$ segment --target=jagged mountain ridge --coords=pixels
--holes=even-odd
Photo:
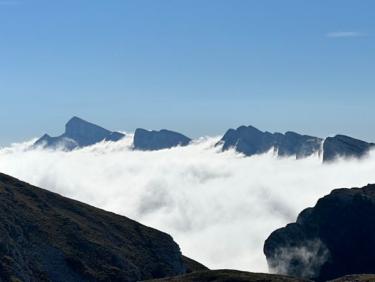
[[[248,157],[249,156],[265,153],[273,149],[279,157],[290,156],[294,156],[299,159],[318,154],[323,156],[323,162],[331,162],[340,157],[349,158],[361,158],[366,156],[372,148],[375,148],[375,144],[367,142],[344,135],[338,135],[324,139],[323,138],[305,135],[290,131],[284,133],[262,131],[252,126],[241,126],[236,129],[229,129],[215,146],[221,146],[223,152],[232,148]],[[37,147],[41,146],[45,148],[71,150],[92,145],[102,141],[111,141],[115,142],[120,140],[126,136],[119,132],[113,132],[91,123],[77,117],[74,117],[67,122],[64,134],[57,137],[52,137],[46,134],[40,138],[34,143],[33,147]],[[139,128],[135,131],[133,139],[133,146],[134,150],[152,151],[171,148],[179,146],[186,146],[190,144],[192,139],[180,133],[174,131],[163,129],[158,131]]]
[[[301,158],[309,156],[320,151],[323,139],[306,135],[301,135],[295,132],[277,133],[263,132],[252,126],[241,126],[236,129],[229,129],[225,134],[218,144],[218,145],[222,144],[223,151],[233,148],[237,151],[247,156],[252,156],[252,155],[265,153],[273,148],[277,152],[279,156],[283,156],[296,155],[297,158]]]
[[[370,150],[375,147],[375,143],[370,143],[347,136],[343,135],[337,135],[334,137],[329,137],[325,139],[323,146],[323,162],[329,162],[334,160],[339,157],[352,157],[361,158],[367,155]]]
[[[217,144],[217,146],[222,146],[222,150],[234,149],[246,156],[250,156],[265,153],[272,149],[276,152],[278,156],[294,156],[298,159],[310,156],[314,154],[323,154],[323,162],[330,162],[340,157],[351,158],[361,158],[367,155],[372,148],[375,148],[375,144],[367,142],[344,135],[337,135],[333,137],[329,137],[325,139],[307,135],[303,135],[289,131],[284,134],[276,132],[277,133],[264,132],[252,126],[241,126],[236,129],[229,129]]]

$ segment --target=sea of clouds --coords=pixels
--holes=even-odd
[[[263,252],[263,243],[271,232],[295,220],[299,212],[306,207],[313,206],[319,198],[327,194],[334,188],[349,187],[358,187],[375,182],[375,152],[371,152],[369,157],[360,161],[356,160],[340,160],[334,163],[323,165],[319,156],[314,156],[300,160],[293,158],[276,158],[272,152],[257,156],[245,157],[232,151],[220,152],[220,148],[214,146],[218,139],[209,137],[197,140],[190,146],[150,152],[132,151],[131,146],[132,135],[130,133],[125,139],[117,143],[105,142],[86,148],[70,152],[35,149],[28,149],[33,141],[13,145],[9,147],[0,149],[0,171],[35,185],[90,204],[128,217],[171,234],[186,255],[197,260],[211,268],[232,268],[250,271],[267,272],[268,268]]]

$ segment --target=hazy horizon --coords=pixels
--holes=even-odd
[[[335,132],[324,136],[320,135],[316,135],[305,131],[298,131],[288,128],[284,130],[280,130],[278,129],[274,130],[270,130],[266,128],[260,128],[259,126],[249,123],[251,124],[241,124],[234,126],[229,127],[219,133],[213,134],[207,133],[200,135],[189,135],[184,132],[174,128],[167,128],[163,127],[159,128],[147,128],[140,126],[135,128],[131,130],[127,130],[117,129],[106,127],[105,128],[112,131],[116,131],[121,132],[125,134],[134,134],[136,128],[142,128],[148,130],[157,130],[166,129],[175,131],[186,135],[194,140],[204,137],[210,137],[214,138],[217,137],[221,137],[225,134],[227,130],[231,129],[235,129],[241,126],[252,126],[264,132],[268,131],[269,132],[274,133],[278,132],[281,133],[285,133],[289,131],[295,132],[304,135],[308,135],[316,137],[323,138],[332,137],[336,135],[341,134],[347,135],[354,138],[361,139],[360,137],[356,136],[350,135],[350,133],[345,134],[341,132]],[[65,123],[70,119],[67,119],[64,123],[55,130],[51,132],[44,132],[34,136],[29,136],[21,140],[13,140],[8,143],[0,143],[0,148],[6,148],[14,144],[23,143],[33,139],[36,140],[45,134],[52,136],[60,136],[64,132],[65,128]],[[83,119],[88,122],[93,123],[99,126],[104,127],[102,124],[93,122],[89,120]],[[371,142],[375,141],[362,138],[363,141]],[[77,116],[75,116],[81,118],[83,117]]]

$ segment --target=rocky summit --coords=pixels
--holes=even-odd
[[[323,162],[329,162],[333,161],[339,157],[350,158],[361,158],[367,155],[371,149],[375,147],[375,144],[356,139],[348,136],[342,135],[337,135],[334,137],[328,137],[325,141],[323,147]]]
[[[46,134],[39,139],[34,143],[34,147],[40,147],[56,149],[59,148],[67,151],[92,145],[102,141],[111,141],[115,142],[123,138],[125,135],[121,133],[117,132],[113,132],[91,123],[77,117],[74,117],[68,121],[65,126],[65,132],[61,135],[57,137],[52,137]]]
[[[135,130],[134,139],[134,144],[133,142],[134,149],[139,150],[149,151],[156,150],[167,149],[178,146],[184,146],[188,145],[191,141],[191,139],[182,134],[172,131],[163,129],[159,131],[150,131],[143,129],[139,128]]]
[[[321,146],[323,139],[306,135],[301,135],[295,132],[277,133],[264,132],[252,126],[241,126],[236,129],[229,129],[217,145],[222,145],[223,151],[233,148],[237,151],[247,156],[265,153],[272,149],[273,149],[277,152],[278,156],[289,156],[293,155],[298,158],[302,158],[320,152]]]
[[[282,274],[286,274],[313,279],[317,281],[325,281],[345,275],[367,273],[375,273],[375,185],[369,185],[363,188],[341,189],[333,190],[330,194],[320,199],[314,207],[306,209],[300,213],[296,222],[273,232],[265,242],[264,251],[271,271]]]
[[[277,133],[264,132],[252,126],[241,126],[236,129],[229,129],[222,138],[216,145],[221,146],[223,151],[233,149],[247,156],[262,154],[272,150],[280,157],[287,156],[294,156],[298,159],[310,156],[317,153],[323,156],[323,162],[327,163],[335,160],[340,157],[345,158],[361,158],[366,156],[371,149],[375,148],[375,144],[367,142],[344,135],[338,135],[324,139],[312,136],[304,135],[289,131],[284,134],[275,132]]]
[[[6,175],[0,173],[0,281],[54,281],[58,282],[81,281],[134,281],[178,275],[185,273],[187,268],[183,263],[187,260],[181,256],[179,247],[169,235],[126,218],[61,196],[33,186]],[[194,261],[189,261],[190,268],[194,268]]]

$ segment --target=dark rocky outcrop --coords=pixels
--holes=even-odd
[[[375,147],[375,144],[366,142],[361,140],[355,139],[351,137],[343,135],[337,135],[334,137],[329,137],[324,141],[323,150],[323,161],[328,162],[332,161],[339,157],[352,158],[360,158],[366,156],[371,148]]]
[[[115,142],[123,138],[125,135],[121,133],[117,132],[113,132],[91,123],[77,117],[73,117],[73,118],[69,120],[65,126],[65,133],[60,136],[56,137],[52,137],[46,134],[39,139],[34,143],[34,147],[37,146],[42,146],[42,147],[55,149],[60,148],[64,150],[71,150],[92,145],[102,141],[113,141]]]
[[[330,194],[320,199],[314,208],[309,208],[301,212],[297,219],[296,223],[289,224],[285,227],[273,232],[265,242],[264,251],[271,271],[302,277],[313,278],[320,282],[350,274],[367,273],[375,273],[375,185],[369,185],[363,188],[341,189],[333,190]]]
[[[309,280],[287,276],[257,273],[253,273],[241,271],[231,270],[212,270],[208,271],[204,271],[196,272],[179,276],[154,280],[150,280],[149,282],[153,281],[154,282],[307,282],[311,280]]]
[[[59,281],[63,282],[76,281],[135,281],[177,275],[185,273],[185,268],[180,251],[178,246],[169,235],[154,229],[147,227],[127,218],[75,201],[33,186],[6,175],[0,173],[0,281]]]
[[[200,263],[192,259],[185,256],[182,257],[183,261],[186,271],[186,273],[190,273],[200,271],[210,270],[207,267]]]
[[[267,152],[273,148],[277,152],[279,156],[289,156],[294,155],[298,158],[306,157],[320,151],[322,142],[322,139],[306,135],[301,135],[294,132],[286,132],[285,134],[277,133],[263,132],[252,126],[242,126],[236,129],[229,129],[217,145],[222,145],[223,151],[233,148],[237,151],[247,156],[251,156],[257,154],[261,154]]]
[[[188,145],[191,141],[191,139],[179,133],[167,130],[154,131],[150,131],[143,129],[138,128],[135,132],[134,137],[134,149],[139,150],[143,150],[148,151],[166,149],[178,146],[184,146]]]

